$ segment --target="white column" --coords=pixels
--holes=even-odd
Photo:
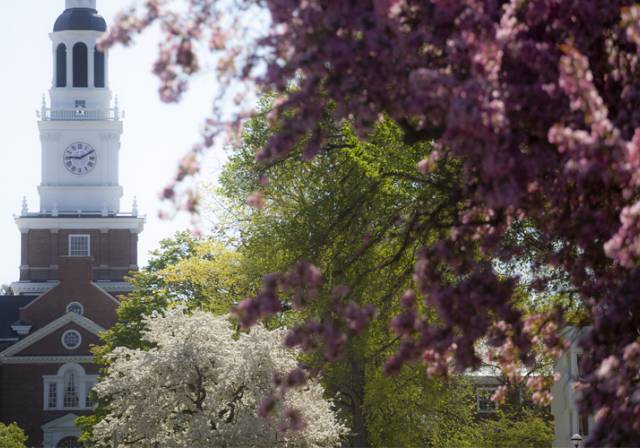
[[[56,399],[57,405],[57,409],[61,409],[63,408],[63,404],[64,384],[64,379],[57,381],[57,395]]]
[[[73,47],[66,43],[65,43],[67,55],[66,60],[66,68],[67,66],[66,74],[67,78],[66,87],[73,87]]]
[[[82,409],[86,408],[86,383],[83,377],[81,380],[79,377],[78,381],[79,407]]]
[[[95,71],[95,45],[91,45],[87,44],[88,54],[88,88],[95,88],[95,81],[94,77]]]
[[[57,63],[58,65],[57,56],[57,45],[53,45],[53,65],[52,82],[52,86],[54,89],[57,85],[57,76],[58,68]]]

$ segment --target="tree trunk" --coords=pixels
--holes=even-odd
[[[362,359],[358,354],[351,359],[353,402],[352,403],[353,433],[350,445],[355,448],[369,448],[368,433],[363,407],[365,392],[365,367]]]

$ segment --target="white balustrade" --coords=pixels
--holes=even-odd
[[[40,118],[44,121],[119,121],[121,115],[119,109],[115,108],[95,110],[82,108],[74,109],[57,109],[43,108],[41,111]]]

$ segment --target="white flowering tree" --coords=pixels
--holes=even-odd
[[[259,325],[248,333],[235,337],[228,319],[199,311],[187,316],[183,310],[171,310],[164,315],[147,318],[144,338],[156,347],[148,351],[118,348],[110,356],[111,363],[106,376],[95,388],[99,396],[110,400],[110,412],[94,429],[95,443],[99,446],[125,446],[174,448],[223,447],[325,447],[338,446],[346,430],[333,413],[331,402],[323,397],[323,388],[317,382],[309,381],[300,387],[288,388],[283,400],[263,401],[264,397],[274,393],[274,378],[283,378],[283,382],[304,383],[293,352],[282,346],[283,330],[270,331]],[[259,414],[269,414],[263,419]]]

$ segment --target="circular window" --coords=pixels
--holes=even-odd
[[[66,310],[67,313],[75,313],[80,315],[84,315],[84,310],[83,305],[78,302],[72,302],[67,305]]]
[[[82,340],[80,333],[75,330],[67,330],[62,336],[62,343],[65,348],[71,350],[77,349],[80,345]]]

